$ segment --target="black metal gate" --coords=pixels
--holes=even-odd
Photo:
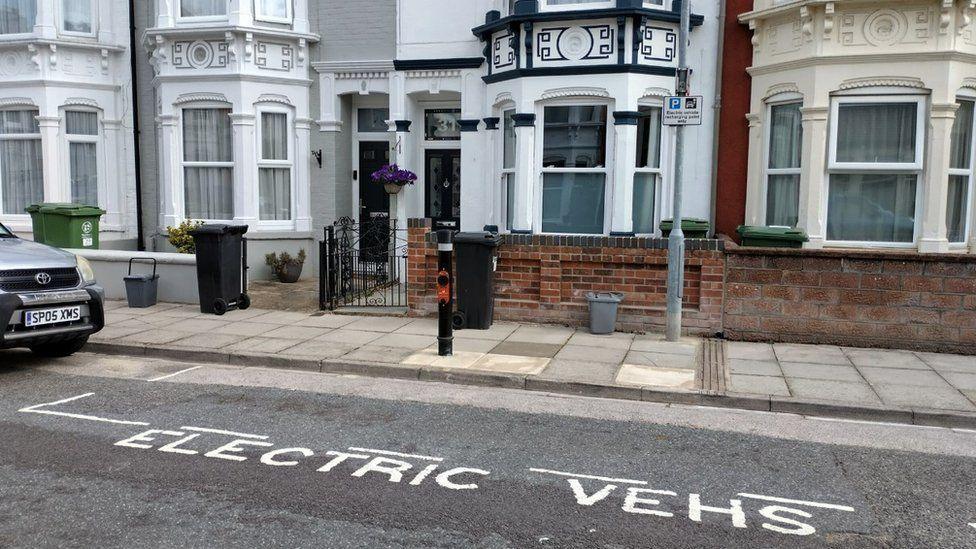
[[[406,277],[407,245],[406,230],[398,228],[396,221],[385,217],[377,217],[357,223],[347,216],[325,228],[325,238],[320,244],[320,305],[323,310],[335,310],[342,307],[407,307],[407,281]]]

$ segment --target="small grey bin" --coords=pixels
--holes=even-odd
[[[145,308],[153,306],[157,303],[158,286],[159,275],[156,274],[157,266],[156,260],[152,258],[132,258],[129,262],[129,274],[124,278],[127,300],[130,308]],[[147,274],[132,274],[133,261],[152,261],[153,267],[153,271],[151,275]]]
[[[613,292],[605,292],[595,293],[591,292],[586,294],[589,305],[590,315],[590,332],[597,335],[612,334],[615,330],[618,306],[624,298],[624,294]]]

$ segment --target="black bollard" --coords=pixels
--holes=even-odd
[[[439,319],[438,346],[439,356],[453,356],[453,327],[452,323],[453,309],[452,267],[453,245],[453,232],[449,230],[438,230],[437,234],[438,248],[438,266],[437,289]]]

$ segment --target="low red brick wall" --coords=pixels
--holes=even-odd
[[[821,343],[860,346],[870,346],[976,354],[976,256],[844,250],[785,250],[741,248],[727,242],[727,263],[724,335],[733,340]]]
[[[495,319],[566,324],[576,326],[588,325],[588,306],[584,295],[591,291],[618,291],[626,295],[618,316],[618,331],[662,330],[665,322],[667,263],[667,240],[646,238],[537,235],[504,235],[496,273]],[[690,240],[687,244],[684,326],[689,333],[715,334],[721,331],[724,276],[723,242],[715,240]],[[437,251],[429,220],[410,220],[408,231],[408,303],[413,314],[426,316],[436,314],[437,304],[434,291],[437,269]]]

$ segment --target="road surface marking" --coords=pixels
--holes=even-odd
[[[216,434],[246,438],[251,438],[265,440],[269,438],[268,436],[251,434],[218,429],[207,428],[188,426],[182,426],[181,429],[191,431]]]
[[[969,526],[974,527],[972,528],[976,529],[976,522],[972,523],[969,523]]]
[[[597,480],[613,483],[624,483],[640,485],[647,485],[646,481],[633,480],[627,479],[621,479],[573,473],[558,471],[543,469],[530,468],[530,471],[538,473],[569,477],[580,479],[578,478]]]
[[[374,449],[357,447],[349,447],[350,451],[358,452],[399,457],[425,460],[438,462],[442,462],[444,458],[421,455],[402,453],[398,452]]]
[[[847,506],[824,503],[799,500],[745,493],[739,493],[738,496],[745,498],[780,503],[794,504],[803,506],[837,510],[849,512],[855,512],[854,508]]]
[[[853,424],[902,428],[940,430],[945,430],[949,429],[945,427],[889,422],[862,420],[816,416],[803,416],[812,420],[827,422]]]
[[[54,411],[40,409],[82,399],[94,395],[94,393],[87,393],[78,396],[47,403],[40,404],[20,409],[19,412],[58,416],[84,420],[126,425],[146,426],[151,425],[148,423],[135,421],[119,420],[88,415]]]
[[[202,366],[196,366],[188,368],[166,375],[151,379],[146,380],[150,382],[154,382],[163,380],[177,376],[181,374],[185,373],[202,368]]]

